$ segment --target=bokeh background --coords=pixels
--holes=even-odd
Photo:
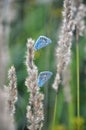
[[[28,38],[33,38],[35,41],[40,35],[44,35],[47,36],[52,40],[52,44],[49,46],[40,50],[35,53],[35,58],[34,62],[38,67],[39,72],[43,71],[48,70],[53,72],[53,76],[43,88],[41,88],[41,92],[43,92],[45,96],[44,104],[45,118],[43,130],[48,130],[50,127],[52,120],[52,118],[54,107],[55,96],[56,94],[52,87],[56,72],[56,63],[57,65],[55,54],[55,47],[56,49],[59,34],[61,22],[62,22],[62,16],[61,12],[63,7],[63,0],[0,0],[0,86],[3,87],[3,84],[8,84],[7,73],[8,69],[11,65],[15,65],[18,82],[18,101],[16,104],[16,112],[15,116],[17,124],[17,130],[27,130],[26,125],[26,107],[28,103],[29,94],[27,93],[27,89],[25,85],[25,80],[27,76],[26,68],[25,63],[26,47],[26,43]],[[60,86],[58,94],[57,113],[56,125],[55,130],[70,130],[71,125],[71,121],[73,130],[77,130],[76,129],[78,122],[81,126],[81,130],[86,130],[86,36],[83,37],[80,37],[79,41],[80,53],[80,114],[81,116],[79,120],[76,116],[76,57],[75,38],[73,41],[72,51],[71,68],[71,80],[70,84],[71,94],[73,100],[69,102],[66,102],[64,95],[63,88],[64,87]],[[85,5],[86,1],[84,0]]]

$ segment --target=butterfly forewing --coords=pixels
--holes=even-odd
[[[51,39],[47,38],[49,37],[44,36],[40,36],[36,41],[36,42],[34,46],[34,50],[36,50],[36,51],[44,47],[45,47],[51,43]]]
[[[52,75],[52,72],[46,71],[42,72],[41,72],[38,77],[38,86],[41,87],[45,84]]]

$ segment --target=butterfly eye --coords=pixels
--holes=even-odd
[[[52,74],[52,72],[48,71],[43,71],[45,72],[41,72],[38,77],[38,86],[41,87],[51,78]]]
[[[50,45],[52,41],[50,41],[52,40],[45,36],[40,36],[36,41],[34,46],[34,50],[36,50],[36,51],[49,45],[49,43]]]

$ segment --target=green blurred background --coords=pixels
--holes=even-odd
[[[56,66],[55,47],[56,49],[62,18],[61,10],[62,11],[63,0],[16,0],[13,4],[16,11],[16,14],[14,19],[10,24],[9,42],[8,42],[10,58],[10,62],[8,66],[8,69],[13,63],[16,69],[18,81],[18,101],[16,104],[16,112],[15,116],[17,124],[17,130],[27,130],[26,125],[26,107],[28,103],[28,99],[29,95],[28,95],[26,86],[25,85],[25,80],[27,76],[26,67],[24,61],[25,63],[26,47],[26,43],[28,38],[33,38],[35,41],[40,35],[44,35],[47,36],[52,40],[52,44],[51,45],[47,47],[42,49],[35,53],[35,58],[34,62],[38,67],[39,72],[46,70],[52,71],[53,72],[53,76],[43,88],[41,88],[42,93],[44,93],[45,97],[44,104],[45,118],[43,130],[47,130],[50,129],[54,107],[55,96],[56,94],[54,90],[52,88],[52,84],[54,80],[56,72]],[[78,120],[76,116],[76,57],[75,42],[75,38],[73,41],[72,52],[71,73],[71,77],[72,77],[70,85],[71,85],[71,93],[73,100],[72,102],[67,103],[65,100],[63,92],[62,85],[60,88],[58,94],[57,113],[56,126],[54,130],[72,130],[70,129],[76,130],[77,124],[81,124],[81,130],[86,130],[86,37],[80,37],[79,43],[80,49],[80,112],[81,118]]]

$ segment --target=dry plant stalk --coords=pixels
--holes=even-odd
[[[74,21],[75,22],[76,32],[76,67],[77,81],[77,116],[79,119],[80,115],[80,76],[79,73],[80,75],[79,70],[79,65],[80,67],[79,62],[79,36],[83,36],[85,28],[85,23],[84,19],[86,15],[86,9],[83,3],[82,2],[84,1],[80,0],[76,0],[78,1],[73,1],[75,5],[75,15],[76,13]],[[78,129],[80,129],[80,127],[78,124]]]
[[[34,59],[34,51],[33,47],[34,43],[34,40],[30,39],[28,39],[27,46],[26,62],[27,69],[28,75],[28,76],[25,83],[27,87],[28,92],[30,93],[29,102],[28,106],[27,107],[27,126],[29,130],[37,130],[42,128],[43,124],[44,117],[43,108],[43,102],[44,96],[41,92],[40,94],[40,90],[37,83],[38,71],[38,70],[33,61]]]
[[[15,130],[15,128],[14,124],[11,119],[9,111],[8,102],[7,103],[8,99],[8,94],[5,90],[1,90],[0,88],[0,129],[3,130]]]
[[[63,17],[63,21],[61,29],[61,33],[59,37],[58,45],[56,51],[56,58],[58,63],[57,66],[57,72],[54,82],[53,87],[56,91],[56,92],[58,91],[58,87],[61,82],[61,77],[64,70],[65,72],[65,70],[70,63],[71,59],[71,48],[73,35],[73,31],[75,27],[74,24],[73,19],[73,15],[72,6],[73,8],[72,4],[72,0],[64,0],[64,6]]]
[[[83,36],[86,28],[85,22],[84,18],[86,17],[86,7],[83,3],[83,0],[73,0],[73,4],[74,6],[73,10],[75,15],[74,17],[74,21],[77,31],[75,31],[79,33],[78,34],[79,36]]]
[[[76,29],[76,37],[78,39],[76,39],[78,43],[79,37],[79,36],[83,36],[85,31],[86,26],[85,25],[85,20],[84,19],[86,15],[86,7],[83,3],[82,4],[83,0],[74,0],[73,3],[73,9],[72,7],[73,12],[74,16],[73,14],[73,19]],[[63,73],[63,79],[64,93],[66,101],[68,101],[69,102],[71,98],[70,87],[70,82],[69,84],[71,77],[70,76],[70,72],[69,67],[65,69]]]
[[[8,72],[8,75],[9,83],[8,87],[5,87],[6,90],[9,96],[8,99],[9,113],[10,111],[11,120],[15,123],[14,119],[15,109],[15,104],[17,100],[17,81],[16,74],[14,66],[12,66]]]
[[[73,19],[76,31],[76,41],[78,44],[79,36],[83,36],[85,31],[86,26],[85,25],[85,20],[84,19],[86,15],[86,7],[83,3],[83,0],[74,0],[73,3],[73,9],[72,7],[73,15]],[[63,79],[64,93],[66,101],[70,102],[69,101],[71,96],[70,90],[70,87],[67,87],[71,85],[69,84],[70,80],[70,75],[69,68],[65,68],[67,69],[63,71],[63,78],[62,76]],[[68,97],[69,98],[66,97],[67,95]]]
[[[71,91],[70,86],[71,77],[71,73],[70,66],[68,66],[63,72],[62,79],[63,77],[63,82],[62,80],[63,85],[63,89],[64,93],[65,101],[69,103],[72,99]]]

